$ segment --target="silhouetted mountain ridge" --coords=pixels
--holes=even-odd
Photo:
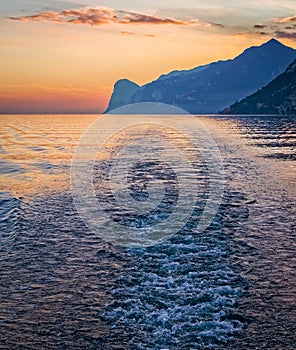
[[[215,62],[188,70],[182,71],[174,71],[168,74],[161,76],[156,80],[141,87],[134,87],[133,93],[125,94],[124,98],[120,95],[120,91],[114,91],[107,111],[112,110],[114,105],[119,106],[118,102],[123,101],[122,105],[143,102],[160,102],[175,105],[193,114],[204,113],[217,113],[221,110],[239,100],[255,92],[260,88],[266,85],[285,70],[290,63],[296,58],[296,50],[286,46],[273,39],[262,45],[249,48],[233,59]]]

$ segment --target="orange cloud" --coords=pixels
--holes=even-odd
[[[120,21],[123,23],[128,23],[147,24],[145,23],[154,24],[168,24],[181,25],[185,25],[192,24],[192,22],[190,21],[185,21],[179,20],[172,18],[165,18],[149,15],[142,14],[133,12],[121,11],[119,12],[123,14],[123,20]]]
[[[273,21],[276,23],[287,23],[296,22],[296,15],[292,15],[294,16],[291,16],[283,18],[278,18]]]
[[[62,22],[62,21],[59,14],[55,12],[49,11],[50,12],[45,12],[38,14],[29,16],[17,17],[10,17],[10,19],[15,20],[26,22],[29,21],[36,21],[38,22],[43,21]]]
[[[11,20],[26,21],[49,22],[67,23],[82,24],[86,24],[94,26],[98,26],[111,23],[128,24],[145,24],[164,25],[168,24],[185,26],[197,24],[197,25],[210,27],[215,24],[205,22],[201,22],[197,19],[183,20],[172,18],[162,17],[134,12],[128,11],[119,11],[108,8],[94,8],[86,7],[81,9],[64,10],[60,12],[56,12],[50,11],[28,16],[14,17],[10,17]]]

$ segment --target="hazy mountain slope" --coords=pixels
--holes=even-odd
[[[292,64],[287,68],[285,72],[280,75],[265,87],[248,97],[239,102],[237,102],[222,112],[225,114],[296,114],[296,60],[294,60]]]

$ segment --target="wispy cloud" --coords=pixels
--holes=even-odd
[[[278,38],[292,39],[296,39],[296,31],[292,32],[282,31],[275,31],[275,36]]]
[[[145,34],[144,36],[146,37],[153,38],[157,35],[151,34]]]
[[[262,29],[266,28],[266,25],[260,24],[255,24],[254,27],[256,29]]]
[[[136,33],[135,32],[127,31],[121,31],[120,33],[123,35],[135,35]]]
[[[286,17],[274,18],[264,22],[265,23],[258,23],[254,25],[250,28],[245,28],[244,32],[238,34],[243,34],[248,36],[254,36],[254,35],[275,37],[281,39],[285,39],[296,40],[296,15],[291,15],[293,16]]]
[[[278,38],[294,40],[296,39],[296,15],[292,15],[292,16],[280,18],[277,18],[272,21],[271,26],[270,26],[273,31],[274,36]]]
[[[132,25],[139,25],[162,26],[167,25],[188,27],[214,31],[222,31],[226,34],[230,34],[235,35],[239,34],[262,36],[271,36],[293,40],[295,39],[296,23],[296,15],[292,15],[287,17],[283,17],[275,18],[251,25],[245,26],[237,26],[225,25],[218,23],[203,21],[197,18],[192,18],[188,17],[181,19],[173,17],[166,17],[161,14],[146,14],[134,11],[120,10],[104,7],[85,7],[84,8],[56,11],[52,11],[41,12],[36,14],[16,17],[10,17],[11,20],[26,22],[47,22],[96,26],[101,26],[109,24]],[[118,31],[123,35],[128,36],[137,34],[134,30],[130,31],[123,27]],[[149,34],[141,33],[141,35],[152,38],[156,36],[155,34]]]
[[[213,26],[213,24],[199,21],[198,19],[194,18],[187,20],[183,20],[172,18],[145,14],[136,12],[120,10],[116,10],[108,8],[96,8],[87,7],[80,9],[64,10],[59,12],[49,11],[27,16],[14,17],[10,17],[11,20],[23,21],[24,22],[29,22],[33,21],[38,22],[71,23],[74,24],[86,24],[94,26],[99,26],[112,23],[127,24],[140,24],[163,25],[169,25],[188,26],[192,25],[205,26]]]

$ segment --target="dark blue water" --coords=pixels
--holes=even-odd
[[[72,154],[78,139],[94,116],[3,116],[1,120],[2,131],[0,225],[1,230],[0,349],[231,349],[293,349],[295,341],[295,155],[296,129],[295,118],[249,117],[199,117],[213,136],[220,150],[225,170],[224,191],[222,201],[211,225],[203,233],[196,233],[195,227],[208,194],[199,190],[199,200],[190,219],[178,233],[159,244],[144,248],[117,247],[106,242],[88,228],[78,214],[72,199],[69,182]],[[139,195],[137,186],[142,177],[138,174],[130,190]],[[206,183],[206,173],[202,171],[199,178]],[[165,182],[169,179],[163,175],[160,180]]]

